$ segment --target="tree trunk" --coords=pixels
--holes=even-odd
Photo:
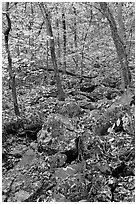
[[[125,26],[123,21],[122,10],[123,2],[119,2],[118,5],[118,18],[119,30],[118,28],[119,32],[119,35],[124,45],[126,46],[126,37]]]
[[[91,14],[90,17],[89,23],[87,28],[85,33],[85,31],[84,30],[85,35],[83,34],[82,42],[83,42],[81,54],[81,76],[82,78],[83,74],[84,69],[83,71],[84,64],[83,60],[84,62],[84,52],[86,41],[86,39],[88,35],[89,28],[90,28],[93,16],[92,8],[92,4],[90,7],[91,7],[90,14]]]
[[[5,42],[5,47],[8,58],[8,70],[10,79],[10,83],[12,91],[12,93],[14,108],[15,114],[17,117],[20,116],[20,112],[18,106],[17,98],[16,89],[15,78],[15,74],[12,69],[12,60],[10,54],[8,39],[9,39],[9,33],[11,29],[11,21],[8,13],[9,3],[9,2],[4,3],[6,4],[6,15],[7,21],[8,25],[7,23],[7,28],[4,32]]]
[[[46,48],[46,65],[48,69],[49,67],[49,44],[47,39]]]
[[[65,15],[64,8],[62,8],[62,18],[63,32],[63,64],[64,72],[66,72],[66,26]]]
[[[77,11],[75,7],[76,6],[73,6],[74,18],[74,41],[76,56],[75,58],[76,68],[78,68],[78,60],[77,47],[77,24],[76,19]]]
[[[63,90],[62,87],[59,74],[58,69],[56,57],[55,50],[55,48],[53,34],[51,25],[50,16],[49,12],[46,6],[43,5],[43,3],[40,3],[39,5],[42,12],[44,18],[46,22],[47,28],[47,33],[49,37],[50,47],[51,57],[53,65],[55,76],[56,81],[57,85],[58,97],[60,101],[66,100],[65,99],[65,95]]]
[[[123,2],[119,2],[118,5],[118,26],[119,24],[118,32],[120,39],[121,37],[121,41],[122,41],[125,48],[125,51],[127,55],[126,44],[126,37],[125,28],[122,15],[122,10]],[[124,83],[125,85],[124,81],[124,77],[122,72],[122,68],[121,71],[121,76],[122,82],[121,80],[122,84],[121,83],[123,90],[125,86]]]
[[[130,75],[129,70],[127,57],[126,53],[126,49],[123,42],[122,41],[119,35],[118,36],[118,32],[115,20],[106,2],[102,2],[100,4],[101,10],[102,10],[104,15],[107,19],[109,23],[111,30],[112,36],[116,49],[120,63],[121,67],[122,74],[124,82],[123,85],[123,90],[127,89],[130,85]]]
[[[60,39],[60,25],[58,17],[57,17],[56,21],[57,35],[57,55],[59,66],[61,65],[61,59],[60,61],[61,57],[61,52]],[[59,15],[58,8],[56,5],[56,15],[58,16]]]

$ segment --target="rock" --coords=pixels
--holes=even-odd
[[[39,142],[49,136],[47,134],[47,129],[45,123],[42,127],[42,128],[37,134],[37,140],[38,144]]]
[[[102,86],[98,86],[91,94],[90,92],[90,98],[91,96],[94,100],[96,102],[100,100],[104,99],[107,93],[107,88]]]
[[[18,126],[17,121],[13,121],[13,122],[6,123],[4,129],[5,127],[6,132],[8,135],[11,134],[15,135],[17,132],[17,131],[19,124]]]
[[[29,149],[25,152],[25,156],[34,156],[35,152],[33,150]]]
[[[53,202],[68,202],[70,200],[67,200],[65,196],[63,194],[59,193],[54,193],[53,198]],[[52,203],[52,200],[51,201]]]
[[[37,161],[36,154],[32,149],[28,149],[28,151],[26,151],[23,157],[19,163],[18,162],[17,167],[25,166],[28,165],[32,165],[30,164],[35,162],[34,161],[36,162]]]
[[[66,167],[62,168],[58,168],[55,172],[55,176],[58,181],[58,179],[61,180],[59,179],[64,180],[67,178],[71,176],[74,176],[80,173],[81,171],[82,173],[82,169],[85,163],[78,163],[76,164],[71,164]]]
[[[99,85],[95,85],[87,84],[89,85],[84,84],[84,85],[80,87],[80,91],[82,92],[86,92],[91,93],[93,90],[94,92],[94,89]]]
[[[90,112],[90,117],[94,117],[97,121],[98,118],[100,118],[100,111],[97,109],[95,109]]]
[[[101,126],[97,126],[96,130],[96,134],[100,136],[107,135],[109,134],[108,130],[112,125],[112,124],[108,122],[108,123],[100,125]]]
[[[70,165],[65,168],[61,168],[56,171],[55,173],[55,177],[57,182],[57,186],[58,192],[59,192],[65,196],[71,202],[76,202],[86,197],[88,192],[87,191],[86,186],[84,182],[84,178],[81,173],[80,175],[79,168],[79,166],[77,164],[71,165]]]
[[[7,196],[6,195],[2,195],[2,202],[6,202]]]
[[[64,154],[67,156],[66,163],[69,163],[70,165],[70,163],[78,158],[78,150],[80,142],[80,137],[79,137],[75,139],[75,146],[72,148],[61,153]]]
[[[95,108],[95,107],[94,103],[86,101],[87,100],[81,100],[83,101],[79,101],[79,104],[81,108],[85,109],[94,110]]]
[[[66,103],[66,101],[63,103],[58,105],[58,109],[57,112],[62,115],[68,117],[72,118],[80,115],[81,113],[81,109],[79,105],[74,101],[67,101]]]
[[[39,134],[37,139],[39,147],[42,147],[39,149],[44,150],[44,148],[47,153],[48,149],[50,151],[54,150],[55,154],[58,151],[63,151],[68,148],[69,143],[72,139],[76,138],[76,134],[74,130],[76,124],[75,124],[76,122],[65,116],[63,116],[59,114],[51,114],[44,123],[41,131]]]
[[[35,142],[31,142],[30,145],[30,147],[34,150],[36,150],[38,146],[39,145]]]
[[[67,167],[63,168],[58,168],[55,172],[55,176],[58,181],[61,179],[61,180],[65,180],[66,179],[70,176],[74,176],[77,172],[78,174],[78,165],[74,164],[75,165],[68,165]]]
[[[20,155],[21,158],[24,153],[28,148],[26,145],[18,144],[20,145],[17,145],[11,149],[10,154],[16,157],[18,157]]]
[[[23,157],[20,162],[17,163],[16,166],[3,174],[3,187],[2,185],[4,195],[10,191],[10,195],[9,193],[7,201],[10,202],[25,202],[29,201],[29,202],[34,200],[34,197],[36,197],[43,184],[43,173],[46,178],[44,182],[48,184],[49,180],[48,181],[49,176],[46,172],[48,168],[47,164],[49,164],[45,161],[45,157],[43,157],[35,152],[34,150],[30,148],[25,152]]]
[[[3,194],[7,194],[13,181],[12,179],[8,178],[3,178],[2,183],[2,190]]]
[[[56,154],[51,157],[49,163],[50,161],[50,164],[51,168],[55,168],[64,166],[65,162],[66,164],[67,156],[64,154],[58,153]]]
[[[23,190],[19,190],[21,191],[15,193],[15,201],[18,202],[23,202],[30,197],[31,194]]]

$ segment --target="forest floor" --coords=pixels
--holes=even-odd
[[[17,123],[14,115],[10,93],[7,86],[3,88],[3,132],[2,167],[3,171],[2,194],[2,198],[4,202],[28,202],[53,202],[123,202],[135,202],[135,122],[135,107],[134,94],[130,92],[122,94],[119,89],[119,85],[113,77],[100,83],[93,83],[93,80],[85,79],[80,83],[70,77],[63,84],[66,95],[66,101],[58,101],[57,94],[53,79],[52,84],[40,86],[34,84],[31,88],[25,85],[17,89],[18,93],[19,107],[21,109],[23,121],[23,127]],[[30,84],[34,83],[31,80]]]

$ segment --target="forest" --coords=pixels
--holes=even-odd
[[[2,202],[135,202],[135,2],[75,2],[2,2],[2,9]]]

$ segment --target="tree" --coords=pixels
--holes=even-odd
[[[127,89],[130,85],[130,74],[129,70],[127,57],[126,50],[126,49],[123,42],[120,37],[118,33],[118,31],[116,23],[114,18],[109,8],[107,3],[105,2],[101,2],[100,5],[102,11],[104,16],[106,17],[109,23],[111,30],[112,37],[115,45],[118,56],[120,62],[122,74],[123,82],[123,90]]]
[[[64,9],[66,8],[62,7],[62,19],[63,33],[63,66],[65,73],[66,71],[66,26],[65,13]]]
[[[54,39],[52,30],[50,16],[50,12],[48,10],[47,6],[42,3],[39,4],[39,5],[44,18],[46,22],[47,32],[48,37],[49,39],[50,47],[51,57],[53,65],[55,76],[56,81],[57,85],[58,95],[59,100],[63,100],[61,101],[65,100],[65,95],[62,88],[60,77],[59,75],[57,63],[55,51]]]
[[[75,49],[76,53],[77,53],[77,20],[76,22],[77,11],[75,5],[73,5],[74,19],[74,41]],[[76,60],[75,58],[76,68],[78,68],[78,55],[76,54],[76,58],[75,56]]]
[[[60,58],[61,60],[61,51],[60,38],[60,29],[59,16],[59,9],[57,5],[56,6],[55,8],[56,12],[56,17],[57,15],[56,19],[55,23],[56,22],[57,36],[57,56],[59,65],[61,65]]]
[[[118,32],[120,37],[123,42],[123,43],[126,47],[126,37],[125,26],[123,20],[122,10],[123,2],[119,2],[118,5],[118,18],[119,30],[118,28],[119,32]]]
[[[8,59],[8,64],[9,80],[12,91],[12,95],[14,107],[15,114],[17,117],[20,116],[20,113],[18,105],[16,90],[15,75],[15,74],[12,68],[12,60],[9,47],[9,35],[11,28],[11,21],[9,15],[9,2],[6,2],[5,5],[5,11],[4,15],[5,13],[7,20],[7,27],[4,32],[5,42],[5,47]]]
[[[90,15],[91,13],[89,23],[87,29],[86,27],[86,32],[87,33],[83,34],[82,42],[83,42],[81,54],[81,78],[83,76],[83,72],[84,62],[83,64],[84,58],[84,52],[86,41],[86,40],[88,33],[89,30],[91,25],[93,16],[92,5],[90,5],[91,9],[90,7]]]
[[[125,26],[123,20],[122,10],[123,2],[119,2],[118,5],[118,24],[119,26],[118,31],[119,37],[120,37],[123,44],[126,49],[125,48],[126,55],[127,53],[127,48],[126,44],[127,46],[126,39],[126,35]],[[121,71],[122,84],[123,90],[125,86],[124,84],[124,80],[122,72],[122,68]],[[128,74],[132,75],[130,73]],[[128,71],[130,72],[130,70]]]

